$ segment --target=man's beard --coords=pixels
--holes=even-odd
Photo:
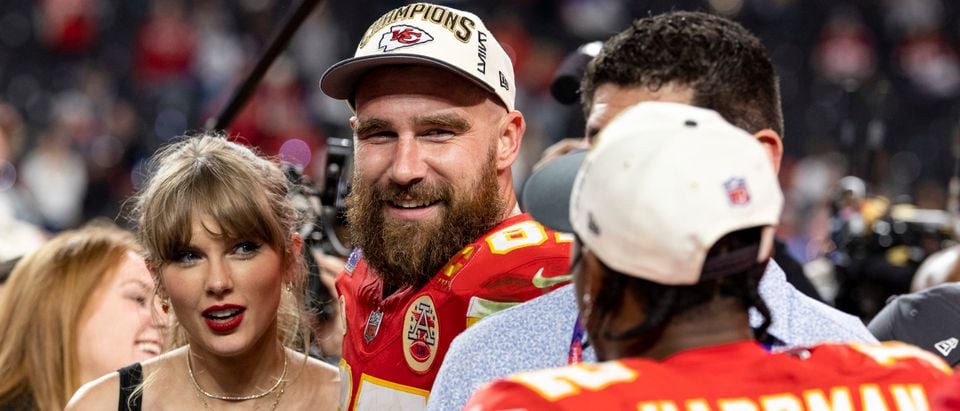
[[[355,173],[351,192],[347,200],[347,218],[352,242],[361,249],[366,262],[381,277],[385,296],[407,285],[417,289],[427,283],[447,262],[456,253],[500,222],[504,211],[504,200],[500,197],[495,162],[495,152],[491,151],[476,186],[461,193],[455,193],[452,185],[444,181],[433,183],[420,182],[406,187],[391,182],[385,185],[367,184]],[[437,201],[439,217],[421,221],[402,220],[385,215],[386,202],[392,201],[411,200],[431,203]]]

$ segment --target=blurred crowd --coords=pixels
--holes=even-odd
[[[515,62],[519,103],[530,124],[516,178],[522,181],[545,147],[557,140],[582,134],[582,114],[577,106],[560,104],[549,95],[552,76],[566,55],[584,43],[609,37],[635,17],[678,9],[717,11],[742,23],[765,42],[780,74],[786,128],[784,166],[780,176],[789,200],[780,233],[792,255],[805,265],[827,301],[843,298],[843,280],[861,266],[849,263],[869,251],[902,271],[889,292],[901,291],[925,256],[952,245],[952,220],[939,216],[908,227],[930,235],[883,240],[872,224],[890,217],[894,206],[908,204],[920,209],[947,210],[949,180],[955,168],[960,135],[957,118],[960,99],[960,6],[947,0],[845,0],[637,0],[480,1],[466,0],[449,2],[482,15]],[[186,130],[202,130],[210,117],[215,117],[297,2],[286,0],[136,0],[7,0],[0,10],[0,195],[0,219],[28,222],[48,234],[71,228],[97,217],[116,219],[122,215],[123,202],[143,180],[143,160],[158,147]],[[322,94],[317,86],[321,74],[335,61],[350,54],[372,15],[403,3],[395,1],[368,1],[360,3],[327,2],[309,17],[228,130],[250,144],[304,168],[306,174],[322,182],[328,137],[349,137],[347,106]],[[5,224],[0,232],[0,259],[9,259],[38,244],[38,230]],[[855,176],[863,187],[859,191],[839,183],[843,176]],[[879,307],[850,307],[867,317]],[[843,203],[844,193],[858,195],[854,203]],[[853,215],[867,223],[866,229],[850,222]],[[896,246],[908,247],[895,257],[887,255]]]

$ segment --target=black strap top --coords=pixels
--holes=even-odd
[[[120,381],[119,399],[118,408],[119,411],[141,411],[142,403],[142,395],[139,393],[131,399],[134,391],[143,381],[142,368],[140,363],[135,363],[118,370]]]

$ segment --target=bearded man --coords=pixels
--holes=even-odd
[[[355,141],[355,168],[347,215],[353,243],[358,246],[337,281],[344,330],[340,409],[424,409],[437,372],[452,339],[482,317],[540,295],[567,283],[571,236],[551,232],[518,210],[510,167],[516,159],[525,129],[524,116],[514,108],[514,71],[509,57],[476,15],[447,7],[420,3],[394,9],[376,20],[363,36],[354,57],[335,64],[322,76],[321,89],[329,96],[346,100],[356,115],[350,119]]]

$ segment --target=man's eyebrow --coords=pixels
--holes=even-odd
[[[386,120],[375,118],[367,119],[358,120],[354,133],[358,136],[361,136],[369,132],[374,130],[385,129],[391,128],[392,123]]]
[[[469,121],[460,115],[452,114],[437,114],[435,115],[429,115],[419,116],[417,119],[417,124],[422,127],[432,127],[450,129],[460,133],[465,132],[471,129],[471,125]]]

